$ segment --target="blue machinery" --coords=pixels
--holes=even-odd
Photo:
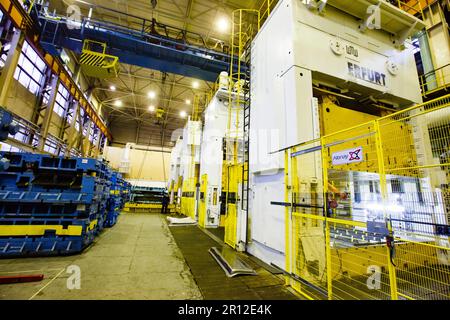
[[[108,54],[119,58],[120,62],[170,73],[201,79],[207,81],[215,81],[221,72],[229,69],[230,58],[228,53],[223,53],[189,44],[186,40],[186,32],[177,28],[180,35],[177,39],[158,33],[155,26],[161,26],[155,20],[151,21],[136,16],[126,15],[136,21],[140,28],[135,29],[104,21],[100,21],[90,18],[84,18],[79,22],[68,21],[66,17],[49,15],[37,4],[32,14],[39,24],[41,32],[41,45],[51,54],[57,56],[61,48],[66,48],[78,53],[82,51],[83,43],[85,39],[106,43],[109,49]],[[116,11],[106,8],[101,8],[105,10]],[[176,28],[165,26],[163,28]],[[201,39],[201,35],[195,35]]]
[[[124,208],[126,202],[130,200],[131,189],[131,185],[123,179],[122,174],[117,172],[113,172],[111,181],[112,183],[110,190],[110,196],[107,202],[107,213],[106,215],[105,226],[110,227],[114,226],[120,213],[120,210]]]
[[[103,161],[89,158],[68,158],[26,153],[10,153],[0,152],[0,156],[9,160],[10,165],[7,170],[0,172],[0,257],[11,256],[49,255],[78,253],[93,242],[94,238],[106,227],[112,227],[116,222],[119,211],[127,199],[129,185]]]

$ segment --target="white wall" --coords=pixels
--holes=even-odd
[[[130,174],[125,175],[126,179],[153,181],[164,182],[169,179],[170,163],[170,152],[150,151],[131,149],[129,154],[130,168]],[[120,147],[106,147],[104,151],[104,158],[109,161],[111,166],[116,169],[118,169],[123,158],[124,152],[125,149]],[[140,147],[144,149],[146,147]]]

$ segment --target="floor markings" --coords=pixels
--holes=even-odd
[[[34,294],[27,300],[31,300],[35,297],[46,288],[55,280],[67,269],[65,268],[64,268],[54,277],[45,285],[41,288]]]

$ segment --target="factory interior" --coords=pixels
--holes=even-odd
[[[225,300],[229,301],[388,300],[450,300],[450,0],[0,0],[0,300]],[[268,308],[251,312],[268,315]]]

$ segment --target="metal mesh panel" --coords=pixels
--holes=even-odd
[[[290,197],[290,244],[288,256],[292,260],[291,269],[295,277],[289,283],[300,292],[300,283],[306,281],[330,299],[449,299],[450,277],[449,177],[450,151],[450,95],[379,119],[325,136],[320,139],[291,148],[288,152],[290,162],[286,192]]]
[[[330,223],[330,235],[331,257],[330,263],[331,269],[331,298],[348,300],[359,299],[371,300],[372,299],[390,299],[390,293],[389,270],[387,266],[389,262],[388,253],[384,244],[384,239],[383,235],[368,231],[366,227],[360,224]]]
[[[303,280],[303,283],[310,287],[316,288],[320,291],[326,292],[327,288],[326,250],[324,222],[317,217],[312,217],[305,214],[295,214],[292,219],[293,231],[292,266],[293,274]],[[300,285],[298,282],[297,286],[298,290]]]

